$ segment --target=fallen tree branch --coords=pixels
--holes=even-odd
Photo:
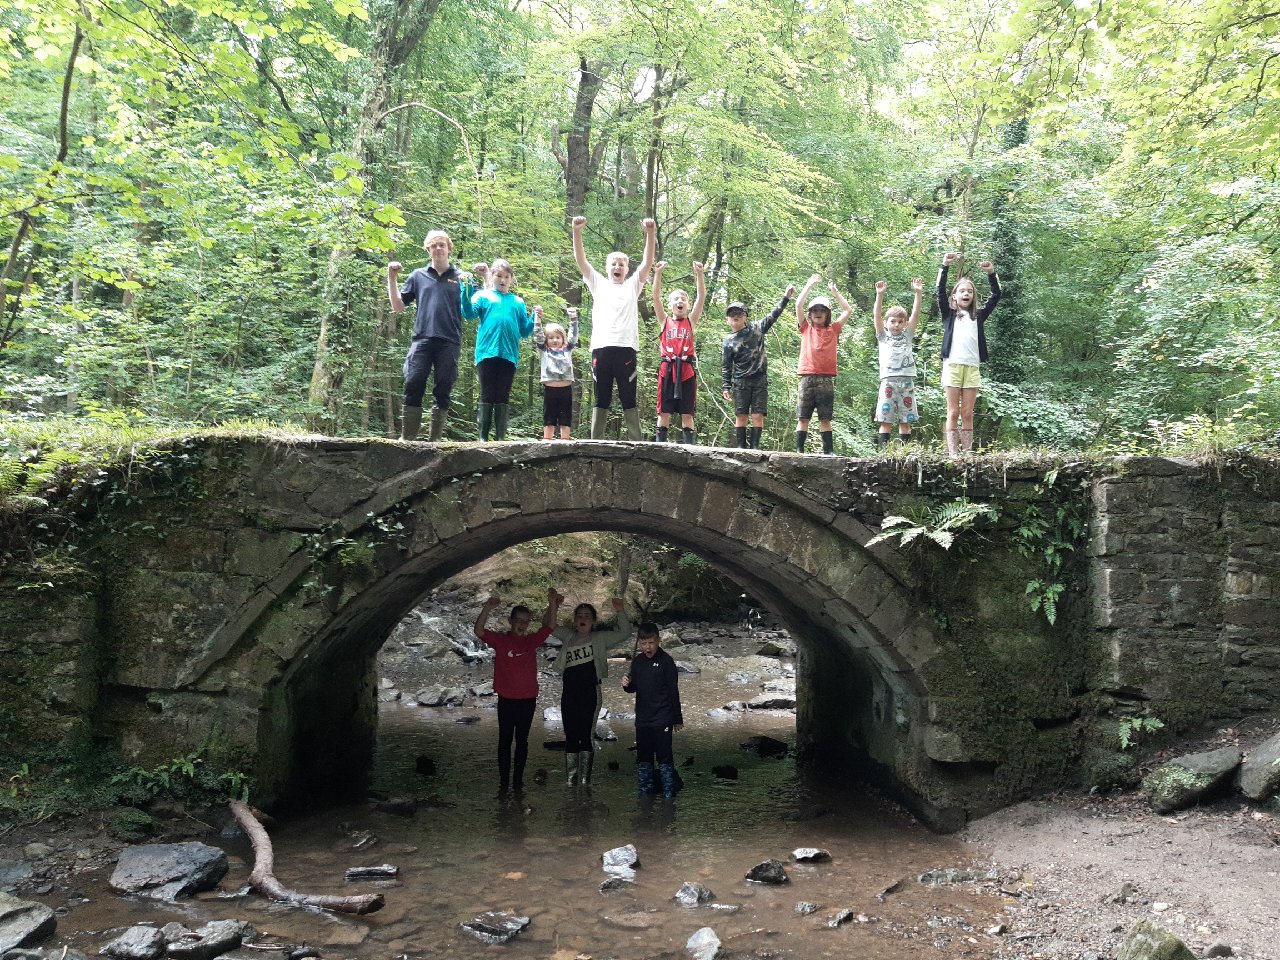
[[[371,894],[350,896],[310,895],[287,889],[274,876],[274,851],[267,833],[246,804],[232,799],[228,804],[235,819],[250,840],[254,851],[254,865],[249,877],[249,884],[253,889],[270,899],[295,905],[316,907],[333,911],[361,915],[377,911],[386,904],[382,894]]]

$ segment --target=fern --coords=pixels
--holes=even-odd
[[[895,537],[899,537],[898,548],[905,548],[922,536],[946,550],[952,546],[958,533],[970,529],[981,519],[994,520],[997,516],[997,510],[990,504],[972,502],[962,498],[955,501],[934,506],[921,517],[914,518],[897,515],[886,516],[882,523],[881,532],[867,542],[867,547]]]

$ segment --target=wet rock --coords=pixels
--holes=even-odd
[[[799,901],[794,908],[795,913],[804,916],[810,915],[821,909],[821,905],[816,903],[805,901]]]
[[[764,682],[761,687],[762,692],[780,694],[788,696],[794,699],[796,694],[796,682],[794,678],[784,678]]]
[[[783,862],[776,859],[767,859],[754,867],[745,874],[745,878],[749,881],[759,883],[777,885],[789,883],[790,879],[786,871],[786,866]]]
[[[1136,888],[1132,883],[1125,881],[1109,899],[1115,903],[1126,903],[1130,901],[1136,892]]]
[[[739,684],[748,685],[758,683],[760,678],[755,674],[745,672],[735,671],[726,675],[725,681],[732,684]]]
[[[701,673],[701,667],[687,661],[677,660],[675,662],[678,673],[696,675]]]
[[[495,692],[492,680],[485,680],[470,687],[469,691],[472,696],[481,697],[486,697],[493,696]]]
[[[813,863],[830,862],[832,858],[830,854],[827,850],[819,848],[810,848],[806,847],[794,849],[792,856],[794,860],[798,862]]]
[[[529,925],[530,918],[506,912],[491,912],[483,914],[469,921],[463,922],[460,927],[480,941],[490,944],[506,944]]]
[[[691,907],[710,902],[715,899],[714,893],[702,884],[685,882],[674,896],[674,900],[682,905]]]
[[[730,904],[714,902],[709,905],[709,909],[720,913],[731,914],[739,912],[742,908],[740,904]]]
[[[947,868],[928,871],[919,875],[918,882],[922,884],[932,886],[968,882],[978,879],[978,875],[975,871],[955,868]]]
[[[754,753],[763,758],[786,756],[789,748],[786,743],[771,737],[761,735],[757,735],[749,738],[740,745],[740,749]]]
[[[166,954],[175,960],[209,960],[236,949],[242,944],[248,925],[238,920],[219,920],[205,924],[196,930],[193,937],[185,937],[168,943]]]
[[[636,870],[640,865],[636,848],[631,843],[603,852],[602,857],[603,870],[612,876],[633,879]]]
[[[228,864],[226,856],[221,850],[199,842],[156,844],[128,847],[123,850],[108,884],[114,891],[163,900],[172,900],[183,894],[191,894],[214,888],[227,872]]]
[[[4,960],[90,960],[84,953],[66,946],[58,947],[14,949],[0,954]]]
[[[622,877],[615,876],[607,879],[600,884],[599,889],[602,894],[613,892],[633,885],[633,881]]]
[[[437,765],[433,758],[426,755],[419,755],[415,760],[415,770],[418,775],[429,777],[437,775]]]
[[[606,721],[598,721],[594,729],[594,737],[597,741],[608,742],[616,742],[619,738]]]
[[[794,657],[798,654],[796,644],[792,641],[780,638],[766,640],[757,651],[757,655],[772,657]]]
[[[345,872],[345,881],[350,882],[368,880],[380,880],[393,879],[398,876],[398,868],[390,864],[382,864],[377,866],[357,867],[348,868]]]
[[[466,691],[460,687],[445,687],[438,684],[418,690],[414,695],[415,702],[424,707],[459,706],[465,701]]]
[[[544,725],[547,729],[554,730],[563,730],[563,722],[560,708],[555,706],[544,707],[543,713]]]
[[[630,930],[645,930],[654,928],[662,925],[663,919],[654,911],[638,911],[633,911],[615,914],[601,914],[601,919],[614,926]]]
[[[1229,945],[1219,942],[1210,946],[1205,955],[1212,958],[1219,957],[1230,957],[1235,955],[1233,948]]]
[[[41,842],[33,842],[25,845],[23,849],[23,856],[30,860],[37,860],[42,859],[56,852],[52,846]]]
[[[713,960],[720,955],[721,942],[711,927],[702,927],[691,936],[686,944],[686,951],[696,960]]]
[[[746,708],[750,710],[786,710],[795,709],[796,703],[794,696],[790,697],[773,694],[762,694],[745,702]]]
[[[161,931],[166,943],[175,942],[184,939],[192,939],[197,938],[197,934],[182,924],[177,922],[171,922],[161,926]]]
[[[1241,765],[1238,776],[1238,787],[1245,796],[1255,801],[1262,801],[1280,791],[1280,734],[1277,734],[1252,749]]]
[[[401,691],[392,686],[385,686],[378,690],[376,697],[379,703],[386,703],[397,702],[401,700],[403,695]]]
[[[851,921],[855,915],[853,910],[849,908],[843,908],[827,919],[826,926],[833,929]]]
[[[53,934],[56,928],[56,916],[49,907],[35,902],[20,900],[0,892],[0,954],[12,949],[33,945]]]
[[[739,777],[739,771],[737,767],[732,765],[719,765],[712,767],[711,771],[714,776],[720,779],[729,780],[737,780]]]
[[[287,951],[286,956],[287,960],[309,960],[320,957],[319,951],[312,947],[306,945],[302,945]]]
[[[101,947],[100,954],[123,960],[154,960],[165,952],[166,942],[163,933],[155,927],[137,925],[129,928],[119,936]]]
[[[481,720],[479,716],[471,715],[455,718],[454,722],[458,724],[468,725],[477,723]]]
[[[1181,940],[1168,931],[1144,919],[1134,923],[1116,954],[1116,960],[1195,960],[1195,956]]]
[[[1232,746],[1216,750],[1180,757],[1159,767],[1143,780],[1142,790],[1156,813],[1167,813],[1193,805],[1230,780],[1241,761],[1240,751]]]
[[[27,879],[33,875],[34,869],[30,863],[24,861],[0,860],[0,887],[7,887]]]

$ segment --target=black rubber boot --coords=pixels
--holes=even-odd
[[[477,410],[477,423],[479,439],[485,442],[489,441],[493,421],[494,405],[487,403],[479,403]]]
[[[796,453],[804,453],[808,434],[808,431],[804,430],[797,430],[795,435],[796,437]]]
[[[509,404],[494,404],[494,438],[499,441],[505,440],[509,418]]]
[[[735,427],[735,447],[744,449],[748,448],[747,433],[747,427]]]
[[[656,430],[655,438],[655,442],[664,443],[668,442],[668,427],[659,426]]]
[[[422,410],[421,406],[416,407],[404,406],[402,417],[402,430],[400,439],[406,441],[417,441],[422,419]]]
[[[748,437],[748,443],[751,449],[759,449],[762,432],[762,427],[755,427],[753,426],[749,428]]]
[[[833,431],[821,431],[822,451],[824,455],[832,455],[834,451],[833,435]]]
[[[696,436],[695,431],[691,428],[681,428],[681,443],[688,445],[694,445],[696,442]]]

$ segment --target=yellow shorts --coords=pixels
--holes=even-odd
[[[942,383],[943,387],[972,388],[980,388],[982,384],[979,366],[974,365],[962,364],[944,361],[942,376]]]

